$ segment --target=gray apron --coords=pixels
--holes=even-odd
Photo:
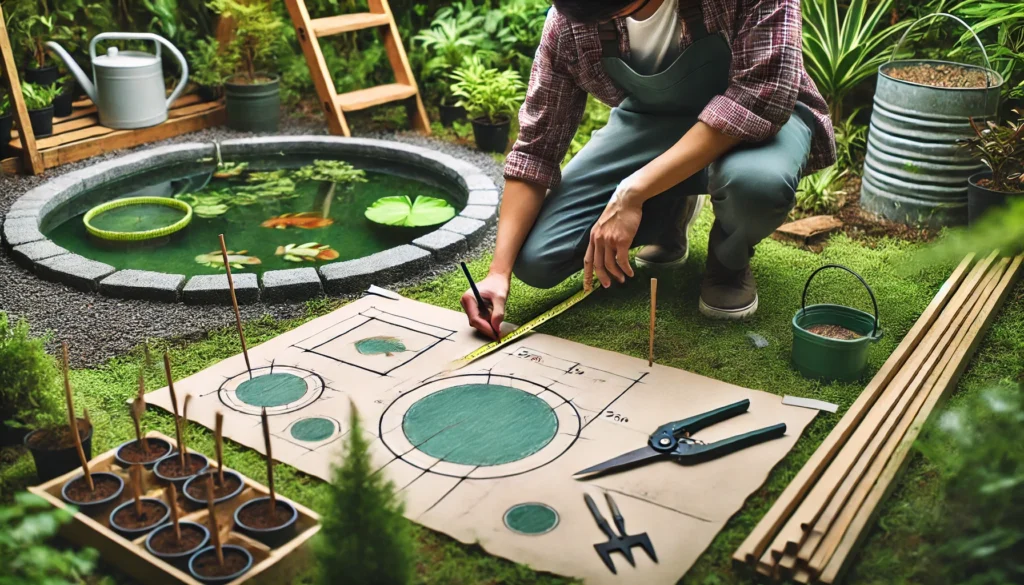
[[[728,88],[732,52],[723,35],[707,32],[699,0],[679,0],[686,4],[681,18],[693,42],[664,70],[652,75],[639,74],[620,58],[618,34],[614,22],[600,26],[604,70],[627,95],[621,104],[611,110],[606,127],[594,132],[589,143],[563,168],[562,181],[548,196],[514,266],[515,275],[528,284],[543,288],[552,287],[582,268],[582,263],[589,241],[589,233],[620,182],[674,146],[693,125],[709,102]],[[644,203],[642,221],[632,246],[656,243],[664,230],[677,218],[685,196],[709,192],[707,169]],[[793,116],[799,126],[780,133],[783,143],[776,139],[755,147],[782,149],[789,152],[793,191],[810,145],[810,125]],[[748,248],[779,226],[781,221],[768,228],[763,226],[727,239],[724,246],[728,255],[747,258]],[[781,164],[772,157],[754,156],[771,165]],[[712,184],[712,198],[721,217]],[[783,219],[792,204],[781,210]],[[744,160],[740,167],[752,164]]]

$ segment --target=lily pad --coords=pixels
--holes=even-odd
[[[371,221],[383,225],[407,227],[420,227],[431,226],[446,222],[454,217],[456,212],[450,203],[442,199],[426,196],[417,196],[414,202],[409,196],[387,196],[376,201],[365,211],[365,216]]]

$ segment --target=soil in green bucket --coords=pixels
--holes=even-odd
[[[336,429],[335,423],[329,419],[318,417],[301,419],[292,426],[290,432],[293,438],[305,442],[317,442],[325,440],[331,437],[334,433]]]
[[[818,324],[807,327],[807,331],[826,338],[844,340],[852,340],[861,338],[861,335],[849,329],[839,325],[825,324]]]
[[[507,511],[504,517],[504,522],[509,529],[515,532],[527,535],[540,535],[551,531],[557,526],[559,519],[557,512],[547,505],[536,503],[529,503],[515,505]]]
[[[356,349],[360,354],[367,355],[379,355],[383,354],[389,356],[406,351],[406,347],[400,339],[394,337],[382,336],[365,338],[354,343]]]
[[[467,384],[452,387],[432,394],[413,404],[406,413],[403,423],[403,429],[409,441],[420,450],[436,458],[455,463],[478,466],[500,465],[523,459],[539,451],[551,441],[556,434],[558,425],[555,413],[545,401],[525,391],[503,385]]]
[[[307,388],[306,382],[301,378],[292,374],[284,373],[276,373],[256,377],[241,383],[235,391],[236,398],[251,406],[269,408],[287,405],[300,399],[305,395]]]
[[[140,204],[116,208],[99,214],[91,219],[91,224],[99,230],[124,233],[139,232],[161,229],[170,226],[183,219],[186,214],[185,210],[162,205],[150,204]]]

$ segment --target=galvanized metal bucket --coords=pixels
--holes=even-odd
[[[971,117],[980,120],[996,117],[999,108],[1001,89],[1004,82],[1001,75],[992,69],[984,46],[969,25],[955,16],[944,13],[935,13],[918,20],[909,27],[895,47],[889,62],[880,66],[869,131],[860,202],[864,208],[892,220],[914,225],[939,226],[964,224],[967,220],[967,179],[985,167],[957,144],[959,140],[974,135],[970,122]],[[985,67],[935,60],[892,60],[912,30],[920,23],[936,17],[952,18],[968,29],[980,48],[984,59]],[[922,64],[948,64],[988,73],[985,88],[940,88],[898,79],[890,75],[893,70]]]

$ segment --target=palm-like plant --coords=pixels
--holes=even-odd
[[[856,86],[876,73],[879,66],[888,58],[882,47],[895,35],[911,24],[908,20],[886,27],[884,21],[892,6],[893,0],[882,0],[873,6],[869,6],[869,0],[851,0],[848,8],[841,15],[840,0],[804,0],[802,9],[804,22],[803,45],[805,65],[810,75],[830,105],[830,112],[834,121],[838,122],[843,119],[842,99]]]
[[[799,210],[809,213],[833,213],[841,207],[847,193],[843,188],[843,181],[847,174],[847,170],[840,171],[838,166],[834,165],[801,179],[796,194],[796,206]]]

